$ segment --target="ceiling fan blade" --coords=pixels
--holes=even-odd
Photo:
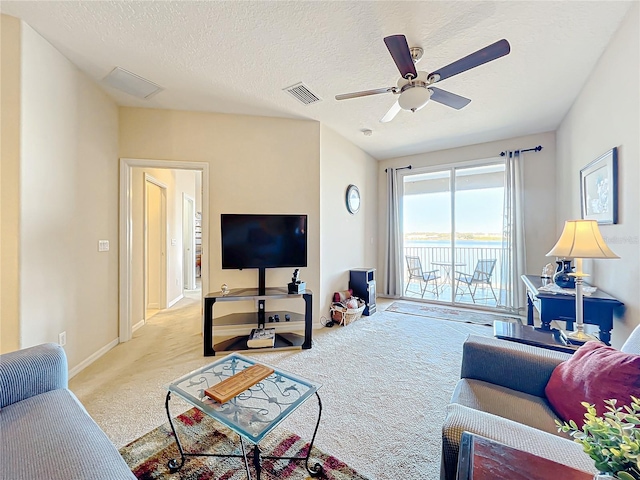
[[[341,100],[354,98],[367,96],[385,93],[394,93],[397,87],[387,87],[385,88],[381,88],[372,90],[362,91],[344,94],[336,95],[335,98],[337,100]]]
[[[403,78],[407,78],[410,74],[413,78],[417,78],[417,73],[406,39],[405,35],[392,35],[384,38],[384,41],[399,71]]]
[[[438,88],[431,86],[429,88],[432,92],[430,100],[443,104],[458,110],[463,108],[471,102],[471,100],[467,98],[461,96]]]
[[[389,110],[380,120],[381,123],[386,123],[391,121],[400,112],[401,108],[397,100],[391,107]]]
[[[440,81],[471,69],[501,57],[507,55],[510,51],[510,45],[507,40],[503,39],[490,45],[433,72],[429,75],[438,75]]]

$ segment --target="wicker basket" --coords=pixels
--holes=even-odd
[[[362,300],[358,298],[358,303],[359,307],[356,309],[350,309],[334,305],[330,309],[331,313],[331,317],[341,325],[346,326],[352,322],[357,320],[361,317],[364,310],[367,304]],[[336,320],[337,317],[341,320]]]

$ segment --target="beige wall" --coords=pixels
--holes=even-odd
[[[258,287],[258,270],[222,270],[220,259],[220,213],[304,213],[308,216],[308,267],[301,270],[301,278],[306,280],[309,288],[317,294],[320,286],[320,145],[320,128],[318,122],[248,116],[133,108],[120,108],[120,157],[146,159],[208,162],[210,166],[210,214],[208,219],[210,231],[209,249],[210,253],[209,274],[211,288],[217,291],[222,283],[227,283],[230,288]],[[266,276],[267,286],[285,286],[290,280],[292,269],[268,269]],[[319,306],[317,299],[314,303],[314,320],[318,320]],[[287,303],[285,308],[297,311]]]
[[[19,209],[20,187],[19,179],[20,171],[20,133],[21,69],[20,65],[21,45],[20,39],[21,31],[21,22],[13,17],[1,15],[0,69],[0,153],[1,157],[0,174],[0,303],[0,353],[16,350],[20,347],[19,274]]]
[[[321,281],[319,302],[321,315],[328,317],[333,292],[348,289],[349,269],[356,268],[376,268],[378,214],[377,197],[378,193],[377,176],[378,162],[370,156],[326,126],[322,126],[320,142],[321,234]],[[349,184],[357,185],[361,195],[361,209],[354,216],[347,211],[345,202],[346,190]]]
[[[132,257],[133,261],[131,270],[132,286],[131,298],[132,312],[132,324],[135,325],[144,319],[144,279],[143,272],[144,260],[143,256],[144,226],[144,192],[145,172],[167,186],[167,283],[166,287],[167,295],[167,303],[170,305],[181,298],[183,291],[183,279],[182,266],[183,262],[182,213],[182,198],[183,192],[195,199],[196,195],[196,180],[200,173],[195,171],[171,169],[133,167],[132,172],[132,223],[133,227],[132,238]],[[171,245],[171,239],[176,239],[176,245]]]
[[[614,252],[620,256],[620,260],[584,260],[584,270],[592,275],[588,280],[625,303],[625,309],[617,312],[612,333],[612,345],[620,347],[633,328],[640,323],[640,225],[640,132],[640,33],[639,28],[640,8],[637,2],[629,12],[624,22],[601,57],[576,101],[557,131],[558,160],[557,179],[558,212],[556,222],[556,235],[560,234],[564,220],[581,218],[579,170],[612,147],[618,147],[618,191],[619,219],[617,225],[601,225],[600,229],[605,240]]]
[[[21,348],[44,342],[57,342],[59,333],[66,330],[69,365],[72,369],[118,339],[118,204],[117,107],[109,97],[30,27],[23,23],[22,34],[22,84],[20,235],[20,288]],[[99,239],[110,241],[110,252],[98,252]]]
[[[538,274],[544,265],[553,260],[545,255],[557,241],[555,228],[556,220],[556,196],[555,192],[556,178],[555,166],[556,158],[555,132],[540,134],[532,135],[435,152],[397,158],[380,162],[378,167],[379,181],[378,209],[380,213],[379,228],[379,238],[384,239],[386,209],[386,177],[385,168],[411,165],[415,168],[431,166],[445,165],[474,160],[499,158],[500,151],[531,148],[539,145],[543,145],[543,151],[526,153],[524,163],[525,238],[527,253],[526,257],[527,271],[531,274]],[[378,263],[382,271],[384,263],[384,241],[380,240]],[[378,292],[382,292],[381,270]]]

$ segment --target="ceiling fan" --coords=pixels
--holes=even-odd
[[[506,55],[510,52],[510,46],[507,40],[503,39],[496,42],[431,73],[417,71],[414,64],[422,57],[423,50],[417,47],[410,49],[404,35],[394,35],[383,38],[385,43],[402,77],[398,81],[396,86],[337,95],[335,100],[342,100],[385,93],[399,95],[398,99],[387,113],[382,117],[381,122],[390,122],[402,109],[414,112],[421,109],[431,100],[459,110],[467,105],[472,100],[438,88],[432,85],[438,82]]]

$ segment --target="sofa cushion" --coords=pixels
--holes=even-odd
[[[51,343],[47,343],[0,355],[0,408],[20,401],[32,396],[56,389],[67,388],[68,384],[68,366],[65,352],[61,346]]]
[[[632,332],[620,349],[620,351],[627,353],[640,354],[640,326],[637,326]]]
[[[90,478],[115,480],[135,478],[115,447],[71,392],[66,389],[56,389],[7,406],[0,411],[0,478],[16,480],[50,479],[83,480]]]
[[[460,404],[471,408],[489,413],[560,436],[567,437],[563,434],[559,434],[555,422],[557,417],[544,399],[539,397],[485,382],[476,380],[462,379],[457,384],[453,394],[451,402]]]
[[[546,396],[550,404],[559,417],[565,421],[573,420],[581,427],[584,420],[585,409],[580,403],[584,402],[595,405],[599,416],[605,412],[604,400],[611,399],[617,399],[619,405],[631,402],[630,395],[637,395],[640,390],[640,355],[625,353],[597,342],[587,342],[568,360],[562,363],[555,368],[545,389]]]
[[[544,397],[544,390],[554,369],[562,362],[570,358],[569,354],[494,338],[470,335],[463,345],[463,358],[460,377],[479,380],[540,397]]]

